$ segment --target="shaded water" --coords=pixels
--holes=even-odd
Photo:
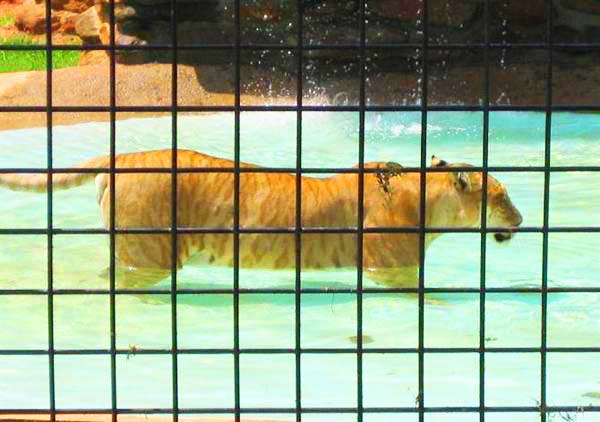
[[[358,160],[358,115],[354,113],[303,113],[303,167],[349,167]],[[303,294],[301,344],[307,348],[353,348],[356,329],[356,296],[347,294]],[[240,348],[294,348],[294,295],[281,294],[240,296]],[[232,295],[183,295],[178,298],[179,348],[231,348],[233,344]],[[307,354],[302,357],[302,406],[307,407],[356,407],[356,357],[352,354]],[[497,294],[486,295],[486,336],[489,347],[540,347],[540,294]],[[295,407],[295,355],[254,354],[241,356],[241,407]],[[490,115],[490,165],[540,166],[544,163],[544,114],[496,112]],[[107,296],[55,296],[55,348],[107,349],[109,345],[109,304]],[[425,347],[477,347],[479,343],[479,294],[440,294],[428,296],[425,307]],[[170,295],[117,296],[117,348],[167,348],[171,347]],[[268,166],[295,166],[296,113],[245,113],[241,117],[241,160]],[[365,348],[417,347],[418,309],[415,296],[395,294],[364,294]],[[100,275],[109,263],[108,239],[103,235],[62,235],[54,238],[54,284],[56,288],[108,288],[108,281]],[[56,357],[57,407],[62,408],[110,408],[110,357],[101,355]],[[233,356],[225,355],[179,355],[180,407],[233,407]],[[171,407],[171,356],[136,355],[117,357],[118,408]],[[540,354],[491,354],[486,354],[486,404],[492,406],[535,406],[540,394]],[[478,406],[478,354],[427,354],[425,360],[425,406]],[[418,390],[417,355],[367,354],[364,358],[364,406],[414,406]],[[549,294],[548,347],[599,346],[600,294]],[[396,161],[408,166],[420,165],[420,113],[366,113],[366,160]],[[426,285],[432,287],[479,287],[480,238],[479,234],[447,234],[432,244],[426,259]],[[550,353],[548,357],[548,404],[553,405],[599,405],[600,373],[597,354]],[[487,241],[487,284],[491,287],[539,287],[541,282],[542,236],[538,233],[519,234],[506,246]],[[551,234],[549,238],[549,286],[598,287],[600,234]],[[600,174],[579,172],[551,174],[550,221],[551,226],[596,226],[600,220]],[[429,114],[428,152],[448,160],[481,164],[482,113],[439,112]],[[47,347],[47,299],[43,296],[0,296],[0,349],[43,349]],[[48,406],[47,356],[0,356],[0,408],[39,408]],[[47,240],[43,235],[0,236],[0,289],[46,288]],[[595,115],[557,114],[553,118],[552,165],[600,165],[600,121]],[[233,113],[178,117],[179,146],[227,158],[233,158]],[[104,122],[54,128],[54,166],[67,167],[109,151],[109,127]],[[45,128],[0,132],[0,167],[44,167],[46,162]],[[62,228],[100,228],[93,184],[54,194],[54,226]],[[171,118],[117,121],[117,152],[170,148]],[[0,228],[41,228],[46,226],[46,195],[0,190]],[[505,183],[527,226],[542,226],[543,173],[502,173],[494,176]],[[179,273],[179,287],[232,287],[232,269],[188,266]],[[294,287],[294,271],[240,270],[240,287]],[[356,284],[354,269],[303,273],[303,287],[347,287]],[[303,417],[307,421],[354,420],[354,415],[317,415]],[[435,420],[475,420],[475,415],[437,416]],[[515,414],[510,421],[536,420],[536,414]],[[365,421],[389,421],[390,415],[367,415]],[[393,420],[415,421],[414,415],[394,415]],[[273,420],[293,420],[289,415],[272,415]],[[502,415],[490,415],[488,420],[509,420]],[[169,279],[157,286],[168,290]]]

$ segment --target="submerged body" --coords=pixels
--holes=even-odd
[[[234,205],[235,179],[232,161],[213,157],[193,151],[179,150],[177,154],[177,168],[213,168],[218,172],[182,172],[177,175],[177,228],[206,229],[231,229],[234,224]],[[386,163],[365,163],[365,168],[380,168],[381,172],[364,174],[364,207],[363,224],[365,228],[388,227],[418,228],[420,224],[420,174],[391,171]],[[170,229],[172,224],[172,177],[170,173],[152,173],[150,169],[148,173],[116,173],[115,178],[115,228],[120,229]],[[296,225],[296,178],[294,174],[241,172],[239,183],[239,226],[243,229],[271,228],[290,229]],[[446,162],[433,158],[433,167],[448,167],[448,171],[427,173],[425,227],[479,227],[481,218],[481,173],[454,172]],[[358,224],[358,174],[342,174],[327,178],[301,177],[302,228],[356,228]],[[417,283],[420,252],[419,233],[365,233],[363,239],[363,267],[370,277],[387,286],[413,287]],[[119,266],[136,270],[129,272],[132,284],[151,284],[168,275],[172,265],[172,237],[170,233],[150,234],[120,234],[116,234],[115,253]],[[240,267],[277,269],[294,268],[296,264],[296,243],[294,233],[240,233],[239,262]],[[304,270],[356,266],[358,250],[357,235],[352,233],[302,233],[301,264]],[[233,265],[233,235],[229,233],[184,233],[177,236],[176,267],[180,268],[188,262],[198,260],[219,265]],[[500,182],[488,176],[488,227],[514,228],[523,220]],[[111,198],[110,175],[105,173],[67,173],[53,175],[53,189],[68,188],[95,179],[98,201],[105,227],[110,227]],[[172,168],[172,150],[162,150],[116,156],[116,168]],[[22,190],[46,191],[47,175],[0,174],[0,185]],[[100,157],[84,163],[77,168],[110,168],[110,157]],[[426,234],[425,248],[438,235]],[[497,239],[511,238],[511,233],[502,233]],[[242,163],[241,168],[257,167]]]

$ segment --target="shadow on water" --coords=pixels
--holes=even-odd
[[[317,284],[313,282],[304,284],[304,288],[315,288],[323,290],[318,293],[302,293],[302,306],[307,307],[333,306],[354,303],[356,299],[356,293],[327,292],[326,289],[348,289],[348,285],[341,283]],[[188,283],[182,283],[178,285],[178,289],[206,290],[208,292],[199,294],[191,293],[178,294],[177,304],[182,305],[208,307],[214,307],[231,306],[232,294],[214,293],[208,293],[214,286],[208,284]],[[425,293],[425,303],[429,306],[438,306],[442,307],[465,304],[479,301],[479,293]],[[255,305],[290,306],[294,293],[273,293],[270,288],[268,293],[242,293],[244,305]],[[492,294],[485,297],[487,302],[508,302],[539,306],[540,293],[533,292],[531,293],[513,293],[509,295]],[[363,301],[377,301],[392,297],[396,301],[406,304],[417,303],[418,299],[418,293],[368,293],[363,295]],[[134,296],[146,304],[165,305],[171,305],[170,292],[166,291],[164,295],[138,293]],[[559,302],[567,298],[568,294],[553,294],[548,300],[552,302]],[[529,288],[535,287],[530,285],[516,286],[514,287]]]
[[[323,292],[315,293],[302,293],[303,306],[324,306],[337,305],[354,302],[355,298],[353,294],[334,292],[325,292],[329,289],[348,289],[350,285],[340,282],[312,280],[303,283],[303,288],[323,290]],[[223,286],[217,286],[213,284],[193,282],[178,283],[178,290],[192,289],[196,290],[206,290],[206,293],[178,293],[178,304],[196,306],[205,306],[209,307],[230,306],[232,294],[214,293],[208,291],[223,288]],[[293,286],[284,286],[278,285],[270,287],[263,287],[270,292],[262,293],[242,293],[244,305],[251,305],[266,304],[276,306],[289,306],[294,293],[272,293],[272,290],[281,289],[293,289]],[[169,286],[163,282],[156,288],[165,288],[165,294],[145,294],[141,291],[134,296],[147,304],[170,304]],[[232,288],[228,285],[225,289]]]

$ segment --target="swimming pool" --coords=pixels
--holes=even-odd
[[[303,167],[350,167],[358,161],[358,114],[342,112],[303,113]],[[240,297],[240,348],[294,348],[294,294],[253,294]],[[489,347],[540,347],[541,294],[489,293],[486,302],[486,340]],[[109,345],[109,300],[105,295],[61,295],[55,297],[55,345],[57,349],[107,349]],[[295,355],[254,353],[241,355],[241,404],[243,408],[295,407]],[[544,162],[544,114],[493,111],[490,116],[489,165],[541,166]],[[116,300],[117,348],[155,349],[171,347],[170,295],[118,295]],[[306,348],[352,348],[356,331],[356,298],[353,294],[302,294],[302,346]],[[418,340],[418,308],[415,296],[398,294],[364,294],[364,348],[415,348]],[[302,403],[303,407],[356,407],[356,355],[351,353],[302,355]],[[187,408],[233,408],[233,355],[183,355],[179,356],[179,406]],[[296,114],[292,112],[248,112],[241,115],[241,160],[267,166],[295,166]],[[231,348],[233,343],[232,299],[230,295],[181,295],[178,299],[179,348]],[[118,355],[117,360],[118,408],[169,408],[172,404],[170,355]],[[479,294],[429,294],[425,307],[425,347],[474,347],[479,345]],[[110,408],[110,357],[105,355],[56,356],[56,403],[58,408]],[[108,281],[101,274],[110,261],[106,235],[64,235],[54,237],[54,288],[107,289]],[[540,355],[535,353],[486,354],[486,406],[536,406],[540,392]],[[550,293],[548,299],[548,347],[597,347],[600,343],[600,293]],[[436,353],[425,356],[425,406],[478,406],[479,356],[475,353],[450,354]],[[364,354],[364,407],[414,406],[418,391],[417,354]],[[599,287],[600,233],[551,233],[549,239],[549,287]],[[548,353],[548,405],[600,405],[600,368],[597,353]],[[487,286],[492,287],[537,287],[541,286],[542,234],[521,232],[508,245],[487,240]],[[425,273],[427,287],[479,287],[480,235],[460,233],[443,235],[427,252]],[[366,160],[396,161],[407,166],[420,165],[420,113],[366,113]],[[551,174],[550,226],[597,226],[600,219],[600,174],[579,172]],[[482,113],[437,112],[428,114],[428,153],[449,160],[481,164]],[[0,349],[47,349],[47,297],[0,295]],[[0,408],[43,408],[48,406],[48,358],[41,356],[0,356]],[[46,236],[0,236],[0,289],[42,289],[46,287]],[[552,165],[600,165],[600,119],[593,115],[558,113],[553,116]],[[233,158],[233,113],[178,117],[179,146],[226,158]],[[109,151],[109,126],[104,122],[54,128],[54,166],[67,167]],[[54,193],[54,226],[60,228],[100,228],[100,218],[93,184]],[[42,128],[0,132],[0,167],[44,167],[46,162],[46,129]],[[171,117],[117,121],[117,153],[171,147]],[[46,224],[46,195],[0,190],[0,228],[43,228]],[[524,217],[523,226],[542,226],[544,173],[497,173]],[[179,274],[180,288],[232,287],[231,268],[187,266]],[[294,288],[294,271],[240,270],[240,287]],[[303,272],[303,287],[353,287],[357,272],[351,270]],[[322,415],[317,413],[303,416],[306,421],[354,421],[355,415]],[[478,414],[436,415],[436,421],[474,421]],[[534,413],[509,415],[511,421],[536,420],[540,417]],[[365,421],[390,421],[390,415],[367,414]],[[486,420],[505,421],[506,414],[489,414]],[[415,415],[394,415],[393,420],[414,421]],[[292,415],[269,415],[274,420],[293,420]],[[168,279],[157,287],[169,289]],[[366,278],[364,286],[375,286]]]

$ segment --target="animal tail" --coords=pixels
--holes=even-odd
[[[5,173],[0,175],[0,185],[9,189],[19,191],[26,191],[43,193],[47,191],[47,183],[48,175],[44,173],[33,174],[19,173]],[[97,173],[54,173],[52,176],[52,188],[58,190],[67,189],[81,185],[94,179]],[[77,168],[104,168],[108,169],[110,165],[110,157],[97,157],[81,163]]]

